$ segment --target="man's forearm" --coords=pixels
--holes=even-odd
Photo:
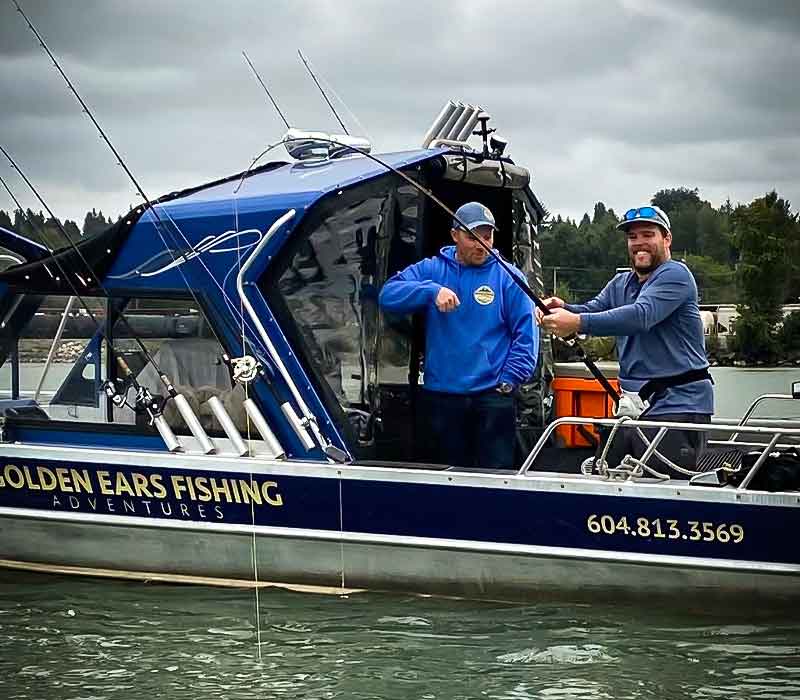
[[[379,305],[386,310],[398,313],[413,312],[428,305],[434,301],[441,285],[430,281],[421,282],[396,280],[387,282],[384,286],[379,296]]]

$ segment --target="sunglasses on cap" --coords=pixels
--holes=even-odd
[[[661,222],[668,227],[670,226],[665,220],[662,214],[654,208],[649,206],[629,209],[624,215],[624,221],[634,221],[638,219],[655,219]]]

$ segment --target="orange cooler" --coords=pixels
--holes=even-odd
[[[557,418],[569,416],[604,418],[613,416],[613,401],[596,379],[565,377],[556,377],[552,384],[555,396],[555,414]],[[596,441],[598,437],[596,429],[592,426],[565,425],[556,429],[557,441],[565,447],[595,447],[594,442],[590,441],[590,435]],[[617,379],[609,379],[609,383],[619,392],[619,385]]]

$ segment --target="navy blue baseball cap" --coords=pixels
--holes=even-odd
[[[459,219],[471,231],[480,226],[489,226],[496,230],[495,218],[489,208],[478,202],[469,202],[459,207],[455,214],[455,218],[452,225],[454,229],[458,229],[462,228]]]

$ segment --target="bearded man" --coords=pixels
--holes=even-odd
[[[537,310],[536,315],[542,328],[561,337],[577,333],[599,336],[616,336],[621,389],[628,394],[626,404],[650,402],[640,419],[676,422],[709,423],[714,410],[713,389],[705,352],[703,326],[698,305],[698,292],[693,276],[684,264],[671,259],[671,224],[665,212],[653,205],[628,210],[617,228],[625,232],[632,271],[617,274],[595,298],[583,304],[567,304],[556,296],[543,301],[552,312],[546,316]],[[657,448],[662,455],[681,467],[694,469],[706,444],[706,432],[669,430]],[[641,456],[645,446],[634,430],[620,430],[610,446],[608,462],[613,466],[626,454]],[[651,458],[647,464],[655,467],[663,464]],[[647,430],[649,438],[656,431]]]

